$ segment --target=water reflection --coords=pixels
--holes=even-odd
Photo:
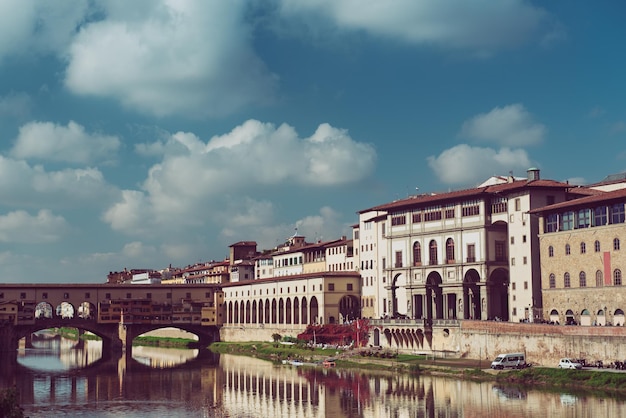
[[[60,355],[53,346],[42,349],[50,358],[29,359],[38,349],[20,350],[19,369],[14,373],[0,373],[0,386],[17,385],[27,415],[37,417],[86,415],[100,417],[122,414],[126,417],[166,416],[171,417],[203,416],[210,417],[404,417],[521,417],[624,416],[624,399],[603,399],[576,394],[539,392],[535,390],[498,385],[490,382],[477,383],[430,376],[396,375],[384,372],[371,373],[337,368],[301,367],[278,364],[252,358],[213,354],[205,350],[156,349],[152,347],[134,347],[135,357],[87,363],[95,354],[76,355],[75,351],[89,352],[96,344],[90,340],[83,348],[66,348],[60,341]],[[61,370],[41,367],[53,358]],[[77,364],[88,364],[87,368],[76,368]]]

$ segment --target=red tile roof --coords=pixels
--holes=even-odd
[[[626,199],[626,188],[624,188],[592,195],[555,204],[532,210],[529,213],[542,213],[555,211],[559,211],[565,208],[578,208],[594,206],[603,203],[609,204],[613,201],[617,201]]]

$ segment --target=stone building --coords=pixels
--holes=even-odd
[[[563,324],[598,325],[624,325],[624,311],[626,307],[626,289],[623,285],[623,274],[626,270],[626,255],[624,245],[626,241],[626,188],[618,188],[614,182],[610,188],[606,184],[590,187],[590,191],[596,190],[592,195],[542,208],[530,212],[540,218],[540,242],[543,307],[544,318]],[[626,187],[623,182],[621,187]]]
[[[537,169],[528,169],[527,178],[494,177],[475,188],[449,192],[417,195],[364,210],[359,212],[359,226],[354,228],[354,242],[361,273],[364,279],[363,300],[365,305],[372,301],[375,309],[364,308],[364,312],[374,317],[386,315],[419,319],[500,319],[506,321],[532,321],[541,317],[542,309],[538,232],[539,228],[538,218],[529,215],[528,211],[568,199],[569,184],[550,180],[541,180]]]

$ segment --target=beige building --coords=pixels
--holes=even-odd
[[[358,257],[365,284],[363,292],[364,302],[373,297],[376,309],[372,317],[386,315],[428,320],[439,319],[499,319],[507,321],[531,321],[540,317],[542,312],[541,289],[541,272],[538,254],[538,219],[528,215],[530,210],[566,200],[570,185],[560,182],[540,179],[538,169],[529,169],[527,178],[495,177],[475,188],[450,192],[417,195],[361,211],[355,248],[359,249]],[[376,284],[369,289],[368,271],[378,275]]]
[[[624,325],[624,311],[626,307],[626,289],[623,282],[623,275],[626,270],[626,213],[625,209],[626,197],[626,190],[614,184],[610,187],[594,187],[597,192],[590,196],[549,206],[530,212],[540,218],[540,238],[541,266],[544,318],[563,324],[598,325]]]

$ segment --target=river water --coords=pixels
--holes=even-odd
[[[166,349],[133,347],[133,356],[106,361],[101,358],[101,343],[88,340],[83,347],[75,347],[75,343],[64,339],[51,339],[33,342],[35,348],[21,348],[18,352],[18,365],[0,368],[0,387],[16,386],[26,415],[32,417],[262,417],[397,417],[619,417],[626,416],[626,399],[617,397],[599,397],[567,392],[548,392],[525,388],[499,386],[492,382],[477,383],[441,377],[398,375],[331,368],[282,365],[252,358],[213,354],[206,350]]]

